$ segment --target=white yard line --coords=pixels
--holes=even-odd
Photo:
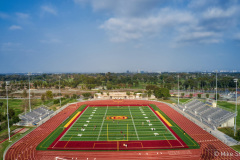
[[[183,147],[183,145],[172,133],[168,128],[158,117],[150,108],[151,107],[148,107],[150,111],[151,110],[153,113],[157,118],[166,128],[177,141],[179,141],[179,142]]]
[[[78,118],[71,126],[62,136],[59,140],[60,141],[61,141],[63,137],[67,134],[69,130],[72,130],[70,129],[75,127],[73,127],[74,125],[84,113],[90,106],[89,106],[84,110],[83,114],[82,112],[81,114]]]
[[[97,140],[98,142],[99,140],[99,138],[101,133],[102,127],[104,123],[107,112],[108,108],[108,105],[103,119],[99,133]]]
[[[134,127],[137,138],[139,140],[138,134],[136,129],[135,125],[131,112],[130,107],[128,106],[130,114],[131,114],[131,116]]]

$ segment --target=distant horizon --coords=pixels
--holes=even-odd
[[[74,73],[81,74],[92,74],[105,73],[109,73],[107,72],[114,73],[138,73],[142,74],[147,73],[216,73],[216,70],[210,71],[147,71],[141,70],[141,72],[136,71],[132,71],[126,72],[128,71],[119,72],[109,72],[111,71],[103,72],[14,72],[4,73],[0,73],[0,75],[7,74],[5,75],[10,74],[29,74],[27,73],[36,74],[76,74]],[[240,73],[240,70],[217,70],[217,73]]]

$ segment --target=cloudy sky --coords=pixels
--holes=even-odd
[[[0,73],[17,72],[118,72],[143,70],[150,71],[185,71],[240,70],[240,2],[236,0],[133,0],[34,0],[0,0]]]

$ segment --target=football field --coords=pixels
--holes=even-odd
[[[158,117],[153,112],[148,106],[111,106],[99,107],[89,106],[62,137],[60,140],[63,141],[117,141],[121,141],[128,140],[128,141],[135,140],[172,140],[176,139],[168,129]]]
[[[200,146],[170,119],[158,108],[156,106],[146,105],[105,105],[85,105],[80,107],[40,144],[37,148],[41,150],[137,150],[160,149],[197,148]]]

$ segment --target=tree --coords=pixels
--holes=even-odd
[[[25,89],[24,89],[22,94],[23,98],[26,98],[27,97],[27,93]]]
[[[41,97],[42,102],[44,102],[46,98],[46,95],[44,94],[42,94]]]
[[[15,123],[19,122],[20,120],[18,116],[14,115],[12,119],[12,122]]]
[[[192,92],[191,94],[190,92],[190,98],[194,97],[193,96]]]
[[[129,97],[131,93],[128,91],[126,93]]]
[[[92,94],[88,92],[81,94],[85,97],[83,98],[88,98],[92,96]]]
[[[220,97],[219,93],[218,95],[217,93],[217,99],[221,98]],[[216,101],[216,94],[214,94],[214,98]]]
[[[198,98],[201,98],[201,94],[198,94]]]
[[[181,96],[184,97],[185,93],[181,93]]]
[[[0,102],[1,111],[2,113],[2,107],[4,103],[2,102]]]
[[[150,91],[149,89],[147,92],[148,97],[151,97],[152,93],[151,89]]]
[[[53,99],[53,95],[52,91],[46,91],[46,97],[49,101],[49,99]]]
[[[240,129],[239,129],[236,134],[236,138],[239,142],[240,138]]]
[[[170,97],[169,89],[165,88],[158,88],[154,90],[154,94],[156,98],[166,98]]]
[[[205,98],[209,98],[209,94],[204,95],[207,97]]]
[[[72,98],[75,99],[79,98],[79,96],[75,94],[74,95],[73,93]]]
[[[11,107],[9,110],[9,119],[13,119],[12,118],[15,114],[15,112]]]
[[[147,85],[146,88],[146,90],[156,90],[154,89],[159,88],[155,85]]]

